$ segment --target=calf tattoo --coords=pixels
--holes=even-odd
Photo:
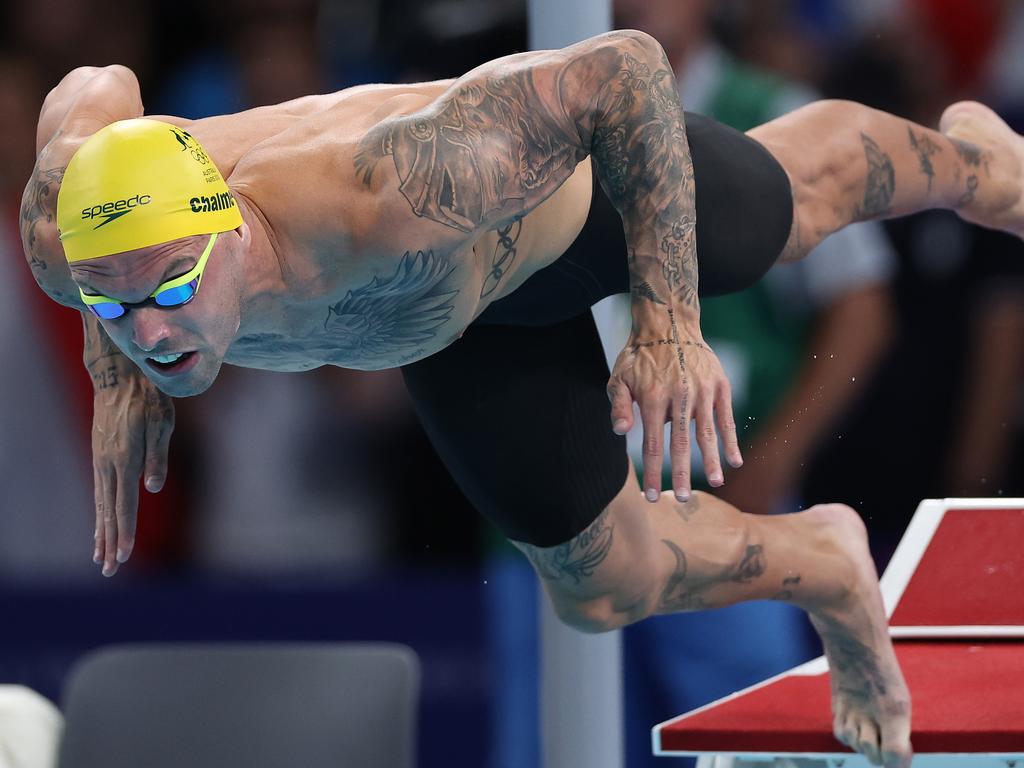
[[[928,177],[928,191],[930,194],[935,171],[931,162],[930,157],[935,154],[941,152],[941,147],[928,137],[927,133],[923,132],[919,135],[915,135],[913,128],[908,127],[909,140],[911,147],[917,155],[919,159],[921,172]]]
[[[863,202],[856,211],[856,219],[867,219],[888,214],[895,189],[895,169],[890,156],[882,151],[877,143],[866,134],[862,133],[861,136],[868,164],[868,171]]]
[[[673,541],[662,539],[675,558],[675,566],[662,591],[658,603],[658,612],[693,611],[714,607],[714,601],[708,598],[707,593],[719,585],[731,582],[736,583],[749,584],[765,573],[764,551],[762,545],[748,545],[739,563],[717,574],[703,574],[698,576],[690,573],[688,559],[683,549]]]
[[[792,599],[794,595],[793,589],[801,583],[801,577],[798,573],[797,575],[785,578],[782,583],[782,589],[770,599],[780,601],[787,601]]]

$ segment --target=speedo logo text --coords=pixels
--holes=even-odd
[[[93,228],[97,229],[125,215],[137,207],[149,204],[153,200],[149,194],[137,194],[127,198],[98,204],[82,209],[81,216],[84,221],[102,217],[103,220]]]

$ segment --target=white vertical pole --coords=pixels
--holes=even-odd
[[[611,0],[528,0],[529,44],[531,50],[538,50],[560,48],[593,36],[607,32],[612,29],[612,9]]]
[[[569,628],[558,619],[546,595],[541,596],[541,735],[543,768],[622,768],[624,760],[622,662],[621,655],[621,631],[589,636]],[[610,30],[612,25],[611,0],[529,0],[529,45],[532,50],[559,48]]]

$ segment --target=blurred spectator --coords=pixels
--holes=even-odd
[[[847,502],[861,511],[870,529],[873,555],[882,569],[921,498],[963,495],[1019,495],[1024,489],[1011,468],[1020,443],[1021,358],[1018,344],[1006,344],[1019,326],[1024,271],[1018,239],[967,225],[950,211],[931,211],[885,223],[899,255],[895,286],[900,319],[898,335],[876,379],[858,407],[836,428],[837,438],[826,445],[807,474],[806,496]],[[942,108],[957,97],[982,93],[983,85],[942,76],[955,70],[949,50],[962,45],[956,38],[939,40],[928,37],[929,24],[888,24],[839,53],[827,89],[830,95],[852,98],[934,126]],[[923,71],[929,87],[921,88]],[[983,60],[984,51],[971,54]]]
[[[22,194],[33,167],[37,117],[43,89],[33,60],[4,53],[0,58],[0,180],[0,348],[9,362],[0,387],[0,487],[4,489],[0,512],[0,577],[10,580],[85,573],[93,568],[91,560],[93,522],[89,432],[86,401],[91,403],[91,384],[81,364],[81,319],[56,305],[39,291],[25,265],[18,220]],[[60,331],[72,334],[73,343],[60,343]]]
[[[118,63],[131,67],[144,82],[148,79],[152,33],[150,12],[153,4],[148,2],[112,2],[108,0],[33,0],[29,2],[4,3],[8,34],[17,47],[30,52],[47,88],[52,87],[70,70],[83,64],[100,65]]]

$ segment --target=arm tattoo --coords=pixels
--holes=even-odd
[[[665,303],[657,294],[653,287],[647,281],[642,281],[633,286],[631,292],[633,296],[645,299],[653,303],[661,305],[665,305]]]
[[[612,33],[556,53],[527,56],[518,62],[497,61],[463,79],[441,98],[415,114],[387,118],[364,135],[354,157],[356,172],[368,186],[383,159],[392,158],[399,189],[416,215],[468,234],[485,227],[502,227],[536,207],[569,178],[578,163],[591,153],[596,172],[622,218],[631,249],[643,259],[641,279],[691,308],[698,304],[693,170],[677,91],[668,58],[651,37],[637,33]]]
[[[654,347],[654,346],[677,345],[680,343],[675,339],[658,339],[633,343],[631,348],[634,352],[642,348]],[[687,341],[682,342],[682,346],[692,346],[706,351],[710,351],[706,345],[700,342]]]
[[[399,179],[399,188],[415,214],[469,234],[485,223],[499,223],[503,217],[522,214],[525,208],[538,204],[565,180],[585,154],[578,141],[544,109],[529,70],[472,80],[418,115],[385,120],[367,133],[360,143],[353,162],[364,183],[369,185],[378,162],[387,156],[392,156]]]
[[[857,208],[855,215],[858,220],[868,219],[883,216],[888,213],[895,188],[895,170],[890,156],[882,151],[876,142],[866,134],[861,133],[862,142],[864,147],[868,165],[864,198],[862,205]]]
[[[82,315],[84,339],[83,362],[92,379],[95,391],[103,390],[117,387],[124,372],[124,365],[134,366],[110,339],[96,318],[83,310]]]
[[[481,300],[497,290],[498,285],[511,266],[517,254],[516,244],[519,238],[522,227],[521,218],[517,217],[513,222],[497,230],[498,238],[492,258],[490,271],[485,277],[480,296]]]
[[[552,548],[541,548],[527,544],[519,544],[540,576],[549,581],[557,581],[567,578],[571,579],[574,585],[579,585],[583,580],[592,576],[598,567],[606,558],[611,548],[613,540],[614,526],[608,523],[606,508],[587,529],[566,543]]]
[[[921,172],[928,177],[928,191],[930,194],[935,171],[930,159],[931,155],[941,152],[941,147],[930,139],[927,134],[923,132],[917,137],[912,128],[908,126],[909,139],[911,147],[917,155],[919,159]]]
[[[48,268],[46,262],[39,258],[37,228],[40,222],[52,223],[55,219],[56,209],[56,196],[65,171],[64,167],[40,170],[38,161],[34,175],[26,187],[22,202],[20,219],[22,242],[33,271],[44,271]]]

